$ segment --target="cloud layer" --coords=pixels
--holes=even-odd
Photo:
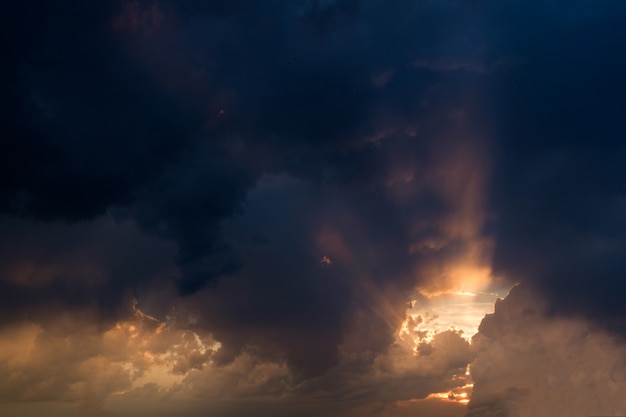
[[[1,373],[12,383],[0,387],[0,398],[17,401],[59,401],[86,406],[132,407],[156,397],[164,407],[201,396],[216,399],[216,412],[245,413],[257,407],[301,414],[306,403],[312,415],[391,415],[432,408],[426,395],[459,387],[466,366],[476,354],[477,405],[497,397],[509,408],[514,400],[544,411],[544,398],[527,386],[538,383],[534,371],[509,382],[502,374],[512,351],[539,363],[553,363],[568,341],[579,345],[582,355],[619,354],[622,345],[610,337],[626,334],[623,294],[625,273],[624,166],[625,28],[626,5],[606,0],[596,2],[375,0],[161,1],[144,0],[28,2],[11,3],[0,18],[3,47],[0,160],[0,290]],[[506,289],[520,281],[541,299],[538,328],[526,328],[514,292],[483,325],[472,350],[459,332],[443,330],[416,348],[420,333],[397,336],[408,318],[407,301],[429,304],[429,297]],[[562,387],[595,392],[596,388],[567,380]],[[512,395],[493,392],[491,383],[513,387]],[[621,408],[615,396],[593,397]],[[498,345],[509,340],[514,348],[503,353]],[[458,404],[438,405],[453,414]],[[601,383],[584,368],[583,377]],[[233,398],[247,398],[239,410]],[[518,329],[527,339],[513,339]]]

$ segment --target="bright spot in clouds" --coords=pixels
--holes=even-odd
[[[419,291],[410,303],[406,313],[406,318],[402,324],[398,336],[401,341],[412,343],[414,355],[419,357],[424,353],[428,355],[432,349],[435,337],[445,332],[454,332],[458,334],[470,344],[474,335],[478,333],[479,325],[486,314],[493,313],[495,304],[498,299],[504,298],[507,292],[494,290],[490,291],[476,291],[488,287],[487,283],[491,282],[490,273],[481,269],[480,273],[467,275],[467,279],[456,279],[458,289],[432,292],[424,291]],[[435,392],[428,395],[425,400],[437,400],[443,402],[451,402],[466,405],[470,402],[473,386],[469,363],[463,375],[458,375],[453,378],[458,381],[458,386],[451,390],[443,392]],[[469,287],[476,292],[465,290]]]
[[[431,340],[434,334],[447,330],[454,330],[461,331],[464,338],[469,341],[477,331],[481,321],[485,314],[493,312],[495,301],[502,296],[497,293],[480,292],[476,294],[467,292],[451,292],[428,297],[420,296],[419,301],[415,300],[407,313],[408,317],[403,326],[401,333],[406,331],[410,325],[414,326],[411,330],[418,331],[421,340]]]

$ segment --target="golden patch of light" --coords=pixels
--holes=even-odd
[[[399,339],[405,341],[412,338],[415,346],[423,342],[430,343],[435,334],[449,330],[460,331],[463,338],[470,341],[473,335],[477,333],[480,323],[486,314],[492,313],[496,300],[500,297],[498,293],[461,291],[450,291],[435,295],[425,296],[421,293],[417,295],[417,299],[411,301],[406,311],[405,318],[400,327],[398,334]]]
[[[486,198],[485,187],[489,172],[489,163],[483,147],[477,146],[469,146],[469,143],[477,144],[481,142],[480,138],[463,138],[446,148],[442,154],[438,169],[433,173],[432,180],[440,196],[447,202],[451,209],[448,217],[441,220],[438,225],[440,233],[435,237],[415,242],[409,247],[409,252],[420,256],[421,261],[417,271],[421,284],[419,291],[426,296],[436,296],[456,291],[477,293],[486,290],[492,282],[491,267],[494,242],[483,234],[486,217],[485,202]],[[439,256],[451,247],[455,247],[453,256]],[[458,246],[461,241],[463,246]]]
[[[471,297],[475,297],[477,294],[472,292],[464,291],[457,291],[452,293],[455,295],[458,295]]]
[[[470,343],[473,336],[478,332],[478,328],[485,315],[493,312],[496,300],[501,296],[496,292],[487,292],[469,287],[427,294],[418,292],[415,299],[410,302],[398,334],[398,339],[404,343],[412,344],[412,350],[415,357],[420,355],[420,346],[432,343],[436,334],[449,330],[456,331]],[[473,385],[469,364],[463,373],[452,376],[451,383],[458,386],[450,391],[432,393],[422,400],[440,401],[465,405],[470,402]]]
[[[486,181],[490,176],[490,163],[482,139],[465,132],[453,137],[440,150],[437,168],[430,173],[429,182],[450,208],[449,215],[436,223],[438,234],[412,243],[407,251],[417,259],[414,272],[420,283],[399,330],[398,337],[404,345],[413,345],[414,355],[419,356],[422,344],[430,344],[438,333],[450,330],[457,332],[470,343],[485,315],[492,312],[499,295],[490,291],[496,280],[492,273],[493,241],[484,235],[484,228],[487,218],[486,203]],[[463,373],[452,377],[451,384],[458,386],[449,392],[432,393],[424,400],[435,400],[465,404],[470,401],[472,387],[470,371],[468,366]],[[416,236],[425,236],[423,232],[434,225],[417,222],[414,226]]]
[[[135,315],[133,320],[119,322],[111,329],[104,333],[104,339],[117,344],[122,343],[126,344],[127,358],[119,364],[131,380],[131,385],[128,389],[115,391],[113,395],[122,395],[150,384],[156,385],[159,391],[167,391],[182,383],[192,368],[185,370],[176,369],[187,356],[196,355],[207,355],[207,364],[212,363],[210,356],[220,348],[221,344],[210,337],[204,338],[189,328],[198,321],[198,317],[185,310],[176,311],[163,322],[143,313],[133,302],[133,308]]]
[[[396,406],[403,407],[409,406],[414,403],[425,401],[439,401],[449,403],[456,403],[466,405],[470,402],[474,384],[469,383],[445,392],[432,393],[423,398],[413,398],[408,400],[396,401]]]
[[[449,294],[459,294],[471,296],[479,293],[489,287],[492,282],[492,275],[490,267],[475,265],[473,260],[470,260],[470,264],[465,264],[455,265],[439,268],[437,272],[433,272],[427,273],[429,277],[425,284],[418,289],[420,294],[428,298]]]
[[[197,345],[199,346],[198,351],[202,354],[206,353],[207,349],[207,348],[202,341],[200,337],[197,333],[193,332],[192,334]]]
[[[425,399],[434,399],[446,402],[455,402],[463,404],[466,404],[470,402],[472,389],[473,389],[473,384],[469,383],[461,387],[456,388],[447,392],[430,393]]]

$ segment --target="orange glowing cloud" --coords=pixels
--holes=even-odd
[[[476,292],[487,288],[492,281],[491,270],[492,242],[483,232],[486,220],[485,202],[486,196],[486,183],[489,173],[489,162],[478,140],[454,140],[450,147],[439,151],[439,163],[429,176],[428,185],[433,188],[447,205],[448,213],[435,225],[437,233],[418,239],[408,249],[409,253],[419,258],[415,273],[419,276],[419,289],[422,294],[429,295],[462,291]],[[414,226],[416,235],[424,236],[422,230],[433,229],[432,223],[418,224]]]

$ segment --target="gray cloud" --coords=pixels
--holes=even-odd
[[[495,313],[486,316],[480,327],[480,331],[473,339],[472,347],[477,356],[470,366],[475,384],[468,416],[499,416],[503,415],[530,416],[545,415],[562,416],[619,415],[626,411],[626,403],[622,394],[626,388],[626,344],[624,340],[608,333],[583,318],[547,316],[547,303],[542,296],[519,285],[504,300],[497,303]]]

